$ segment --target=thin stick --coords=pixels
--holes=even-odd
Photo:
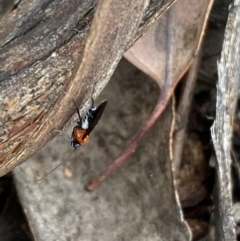
[[[167,54],[166,77],[164,86],[159,97],[158,101],[152,114],[150,117],[139,131],[134,137],[130,144],[126,148],[107,168],[89,183],[86,187],[90,192],[97,188],[104,179],[110,174],[123,164],[127,159],[136,149],[139,143],[160,116],[164,110],[173,92],[175,87],[181,78],[188,68],[191,63],[191,60],[185,71],[183,71],[181,75],[176,79],[172,79],[172,71],[170,71],[172,63],[171,50],[172,52],[171,45],[168,43],[171,42],[171,38],[170,33],[172,20],[171,20],[172,16],[170,13],[168,27],[169,31],[168,36],[167,46],[166,46],[168,54]]]
[[[109,166],[101,173],[88,184],[86,188],[90,191],[92,191],[97,188],[104,179],[110,174],[123,164],[127,159],[136,149],[139,143],[153,125],[159,117],[164,110],[171,96],[172,92],[173,91],[169,91],[165,97],[166,98],[162,98],[161,94],[155,108],[151,116],[141,129],[135,136],[132,141],[126,148]]]

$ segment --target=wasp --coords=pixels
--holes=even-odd
[[[75,105],[79,120],[76,125],[73,129],[71,139],[71,146],[75,149],[81,145],[88,143],[90,137],[89,136],[98,123],[100,119],[107,104],[107,100],[102,101],[96,108],[94,105],[94,101],[92,97],[92,104],[91,108],[89,108],[84,117],[81,117],[79,109],[75,101],[73,100],[74,105]]]

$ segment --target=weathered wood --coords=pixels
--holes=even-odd
[[[218,66],[218,76],[219,76],[217,88],[216,119],[211,130],[213,142],[216,154],[216,164],[218,176],[217,181],[217,188],[218,194],[216,200],[217,205],[216,216],[216,221],[217,225],[216,230],[216,240],[223,241],[231,241],[236,240],[234,223],[232,209],[232,193],[231,170],[231,142],[233,130],[233,123],[236,105],[238,99],[240,68],[239,70],[240,62],[240,40],[239,36],[240,24],[240,8],[239,1],[235,1],[230,11],[227,24],[221,56]]]
[[[21,1],[17,7],[0,21],[0,107],[1,111],[0,124],[0,175],[4,175],[14,167],[24,161],[55,135],[51,130],[62,129],[74,112],[71,98],[82,104],[82,111],[86,110],[90,96],[96,97],[107,83],[116,66],[127,47],[131,45],[149,26],[174,0],[167,1],[151,1],[148,6],[148,0],[140,0],[132,2],[99,1],[96,8],[96,1],[44,0],[46,1]],[[140,24],[140,30],[136,31]]]

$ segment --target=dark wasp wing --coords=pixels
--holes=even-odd
[[[90,134],[95,127],[98,123],[107,104],[107,100],[103,100],[105,101],[102,101],[96,109],[97,110],[95,110],[91,112],[92,116],[88,121],[89,121],[89,126],[84,136],[85,137]]]

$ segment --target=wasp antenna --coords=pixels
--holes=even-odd
[[[59,164],[49,172],[45,174],[42,178],[36,180],[33,182],[38,182],[42,180],[54,171],[62,165],[62,163]]]
[[[65,131],[59,130],[52,130],[52,132],[56,132],[63,135],[66,139],[69,143],[71,140],[69,136],[65,133],[63,132]]]
[[[79,109],[75,101],[74,100],[73,98],[72,100],[76,108],[79,119],[80,123],[81,122],[81,118],[80,114]]]

